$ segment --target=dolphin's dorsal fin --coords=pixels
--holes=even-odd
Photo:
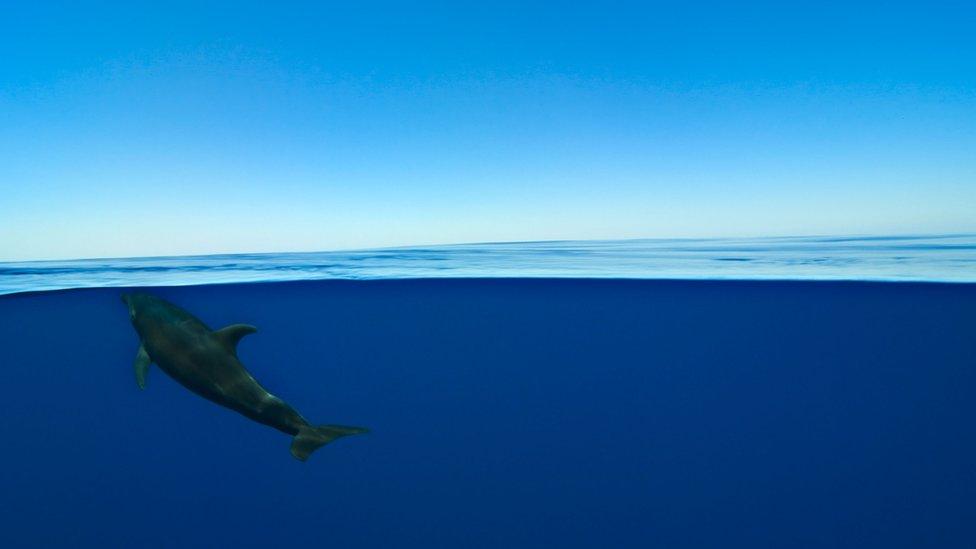
[[[213,332],[214,337],[218,339],[230,352],[236,354],[236,348],[239,341],[245,336],[256,332],[258,330],[254,326],[243,324],[233,324]]]

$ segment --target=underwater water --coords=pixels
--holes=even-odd
[[[191,394],[153,365],[145,392],[137,388],[131,366],[139,344],[117,287],[0,295],[0,375],[4,390],[0,468],[0,547],[866,547],[973,547],[976,531],[976,285],[922,282],[447,278],[386,280],[333,280],[143,288],[184,307],[213,328],[243,321],[259,328],[239,345],[239,357],[259,381],[314,422],[368,426],[373,432],[327,444],[303,464],[289,456],[290,437]]]

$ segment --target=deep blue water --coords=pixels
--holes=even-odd
[[[366,425],[373,433],[336,441],[301,464],[288,454],[289,437],[194,396],[153,367],[146,391],[136,388],[131,366],[138,342],[116,287],[0,296],[0,371],[4,392],[0,463],[1,547],[768,547],[973,547],[976,534],[976,284],[779,281],[704,281],[469,278],[233,284],[148,289],[187,308],[214,328],[242,321],[260,328],[240,344],[240,357],[258,379],[316,423]]]
[[[493,277],[690,279],[935,281],[952,282],[976,282],[976,234],[949,235],[755,238],[751,239],[654,239],[611,241],[558,241],[473,244],[308,253],[251,254],[16,262],[0,263],[0,294],[65,288],[186,285],[243,282],[330,279],[473,278]]]

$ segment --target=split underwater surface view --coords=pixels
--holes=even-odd
[[[5,391],[0,499],[2,547],[801,547],[972,547],[976,535],[976,236],[945,236],[510,243],[338,252],[0,263],[0,370]],[[313,423],[364,426],[371,432],[334,440],[301,462],[288,453],[292,437],[193,394],[153,364],[140,391],[133,369],[141,339],[120,296],[138,290],[181,307],[214,330],[235,324],[255,325],[257,332],[240,340],[236,356],[261,384]]]

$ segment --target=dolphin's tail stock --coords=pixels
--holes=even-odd
[[[333,425],[316,426],[308,425],[302,427],[294,438],[290,450],[292,455],[303,462],[316,450],[322,446],[336,439],[344,436],[367,433],[368,429],[360,427]]]

